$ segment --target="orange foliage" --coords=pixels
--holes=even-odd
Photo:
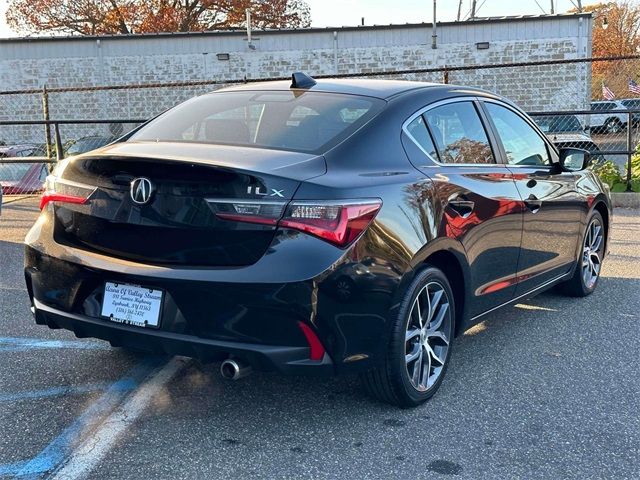
[[[252,27],[257,28],[285,28],[308,27],[310,23],[309,6],[302,0],[83,0],[10,0],[6,16],[9,26],[22,33],[58,33],[87,35],[200,31],[231,28],[241,28],[245,26],[245,9],[250,7],[252,14]]]
[[[594,57],[634,55],[640,53],[640,7],[638,3],[626,0],[621,0],[586,6],[582,10],[593,13],[592,53]],[[602,99],[602,82],[604,82],[618,97],[630,97],[635,96],[628,91],[627,83],[630,77],[640,83],[639,60],[628,60],[626,61],[604,62],[592,62],[592,92],[595,99]],[[604,28],[606,18],[607,28]]]

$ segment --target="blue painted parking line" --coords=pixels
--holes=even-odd
[[[20,477],[40,478],[46,474],[56,471],[65,461],[75,446],[105,419],[115,409],[119,406],[130,391],[135,388],[152,372],[167,361],[161,357],[148,357],[129,371],[126,375],[114,383],[82,414],[35,457],[29,460],[5,464],[0,464],[0,475],[9,475]]]
[[[46,340],[35,338],[9,337],[0,337],[0,352],[5,351],[23,351],[33,349],[70,349],[93,350],[109,350],[112,348],[106,343],[101,343],[89,341],[71,340]]]
[[[5,464],[0,465],[0,476],[10,476],[14,475],[26,466],[29,462],[28,460],[26,461],[21,461],[13,463]]]
[[[61,396],[83,394],[106,390],[114,385],[124,391],[131,390],[136,386],[134,382],[124,379],[115,384],[105,383],[98,383],[75,386],[62,386],[32,391],[28,391],[9,393],[0,393],[0,402],[14,402],[23,400],[38,399]]]

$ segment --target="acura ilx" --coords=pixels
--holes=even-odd
[[[290,82],[267,82],[226,88],[187,101],[149,121],[116,143],[60,162],[47,180],[39,218],[26,237],[26,280],[36,323],[108,341],[115,346],[222,362],[222,375],[237,379],[252,370],[311,375],[360,373],[368,390],[379,399],[403,407],[416,406],[431,397],[440,386],[451,357],[454,338],[498,308],[553,287],[579,298],[596,290],[607,247],[612,210],[607,191],[588,167],[589,153],[576,149],[557,149],[529,117],[509,100],[485,91],[461,86],[382,80],[317,80],[297,72]]]

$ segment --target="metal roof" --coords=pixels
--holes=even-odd
[[[196,32],[172,32],[129,34],[92,35],[59,35],[0,38],[0,43],[22,43],[98,40],[125,40],[151,38],[176,37],[218,37],[246,35],[245,28]],[[376,31],[403,28],[408,29],[423,29],[432,27],[432,23],[420,23],[392,24],[381,25],[317,27],[294,29],[254,29],[252,33],[256,35],[324,33],[329,32]],[[458,26],[468,27],[474,25],[544,20],[556,20],[582,18],[592,18],[592,13],[566,14],[550,15],[527,15],[477,18],[473,20],[437,22],[437,27]]]
[[[330,78],[316,80],[316,85],[307,89],[299,89],[318,92],[349,94],[381,98],[385,99],[404,92],[420,88],[437,87],[442,87],[442,84],[425,82],[398,80],[362,79],[334,79]],[[246,91],[259,91],[290,90],[291,80],[285,80],[283,81],[261,82],[252,83],[224,88],[213,92]]]

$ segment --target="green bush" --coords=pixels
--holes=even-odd
[[[609,186],[612,192],[625,192],[627,187],[626,182],[627,175],[625,170],[622,174],[616,164],[610,160],[603,160],[593,164],[591,168],[602,181]],[[636,154],[632,157],[631,168],[631,181],[632,191],[636,192],[640,192],[640,154]]]

